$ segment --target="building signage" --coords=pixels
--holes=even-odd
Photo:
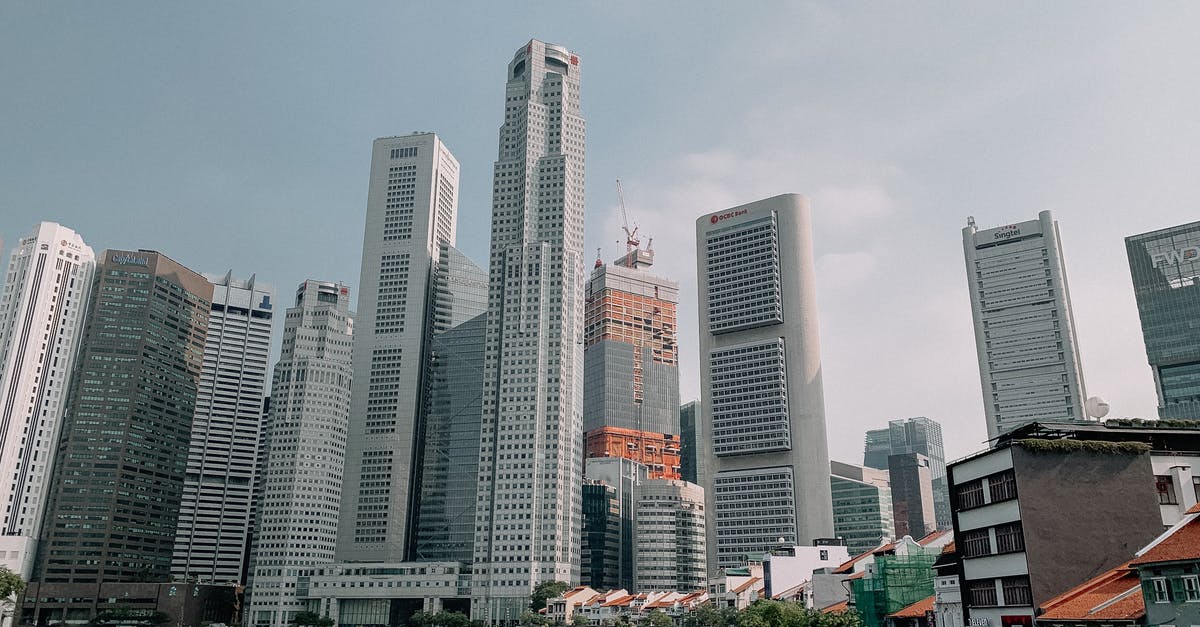
[[[1178,265],[1185,262],[1195,261],[1200,258],[1200,247],[1194,246],[1190,246],[1182,248],[1158,253],[1151,254],[1152,264],[1154,268],[1170,265]]]
[[[989,623],[989,619],[985,617],[971,617],[968,622],[969,627],[988,627]]]
[[[119,265],[136,265],[148,267],[149,263],[149,258],[145,256],[140,256],[129,253],[113,253],[110,258],[112,263]]]
[[[715,225],[720,221],[727,219],[741,216],[746,214],[748,212],[747,208],[735,211],[731,211],[722,213],[714,214],[710,217],[710,223]]]
[[[993,233],[993,240],[1004,240],[1018,237],[1022,234],[1019,225],[1009,225],[1007,226],[1001,227]]]

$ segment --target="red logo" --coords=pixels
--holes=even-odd
[[[713,215],[710,220],[712,224],[716,224],[719,220],[719,216],[715,215]]]
[[[343,295],[347,295],[348,293],[348,288],[344,287],[343,286],[340,290],[340,293]]]
[[[578,57],[575,55],[570,56],[570,61],[571,65],[576,65],[576,67],[579,63]]]
[[[710,217],[710,223],[716,225],[719,221],[744,215],[749,211],[745,209],[742,209],[737,211],[731,211],[722,213],[714,214]]]

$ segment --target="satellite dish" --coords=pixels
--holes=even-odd
[[[1108,402],[1099,396],[1092,396],[1085,401],[1085,411],[1087,415],[1093,418],[1100,419],[1105,417],[1109,413],[1110,407]]]

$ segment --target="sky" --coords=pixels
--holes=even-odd
[[[949,460],[982,448],[986,435],[960,234],[970,215],[984,228],[1027,220],[1051,209],[1060,225],[1087,392],[1109,400],[1112,416],[1155,417],[1156,401],[1130,282],[1123,237],[1200,219],[1200,5],[1183,3],[985,2],[460,2],[48,3],[5,0],[0,5],[0,235],[8,246],[46,219],[74,228],[94,249],[151,247],[198,271],[256,276],[275,285],[285,303],[304,278],[343,281],[357,288],[371,147],[373,138],[435,130],[461,163],[458,247],[480,263],[488,258],[492,163],[496,157],[507,62],[531,37],[566,46],[581,56],[583,114],[587,121],[586,254],[611,261],[624,252],[615,181],[620,178],[631,219],[654,243],[657,273],[681,282],[680,331],[682,400],[700,397],[693,221],[704,214],[788,191],[808,196],[813,213],[826,413],[832,458],[861,464],[863,432],[902,417],[927,416],[942,423]]]

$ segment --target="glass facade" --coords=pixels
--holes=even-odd
[[[882,538],[894,538],[893,511],[890,490],[886,480],[873,483],[862,480],[863,468],[858,468],[858,478],[846,477],[835,474],[831,476],[835,536],[844,539],[851,555],[856,555],[879,546]]]
[[[1164,418],[1200,419],[1200,221],[1126,238],[1126,246],[1148,360],[1152,370],[1159,402],[1159,417]]]
[[[581,585],[589,586],[597,590],[617,589],[622,587],[620,568],[621,508],[617,489],[597,480],[583,484],[583,512]]]
[[[697,401],[692,401],[680,406],[680,424],[681,428],[680,449],[680,473],[683,480],[692,483],[699,484],[698,473],[697,422]]]

